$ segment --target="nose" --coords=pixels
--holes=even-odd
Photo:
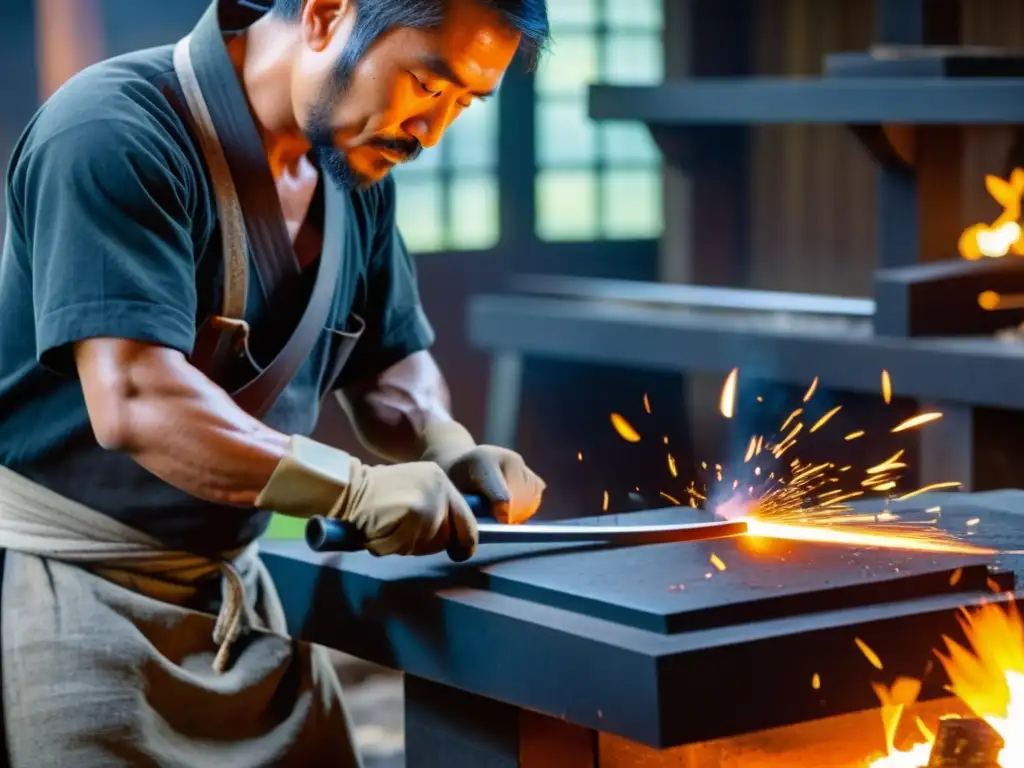
[[[417,139],[424,148],[433,147],[439,142],[447,128],[454,119],[455,111],[452,102],[446,99],[437,99],[431,108],[423,111],[408,119],[403,127],[407,133]]]

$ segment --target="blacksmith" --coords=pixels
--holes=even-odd
[[[359,527],[374,554],[470,556],[476,544],[476,524],[462,494],[483,494],[499,519],[518,523],[536,512],[545,485],[514,451],[479,444],[451,417],[444,380],[429,352],[434,335],[421,307],[413,264],[396,228],[393,166],[434,145],[461,112],[495,91],[515,54],[534,60],[548,35],[545,0],[216,0],[187,38],[175,45],[132,53],[95,65],[68,81],[36,114],[15,148],[7,176],[7,223],[0,275],[0,544],[5,553],[2,596],[3,706],[9,757],[13,766],[357,766],[335,675],[320,650],[288,639],[278,598],[255,549],[273,511],[298,517],[333,514]],[[374,465],[311,439],[322,398],[337,395],[365,446],[382,459]]]

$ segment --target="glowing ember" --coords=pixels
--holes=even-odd
[[[988,192],[1004,208],[1002,213],[990,226],[980,223],[967,228],[959,238],[958,249],[963,259],[976,260],[984,257],[995,258],[1006,256],[1011,253],[1019,256],[1024,254],[1024,234],[1019,223],[1021,216],[1021,199],[1024,194],[1024,171],[1018,168],[1013,171],[1008,181],[992,175],[985,176],[985,185]]]
[[[912,429],[937,420],[941,418],[942,413],[922,413],[905,420],[892,429],[891,433],[897,433]]]
[[[678,472],[676,463],[675,459],[671,454],[667,454],[667,463],[672,477],[678,477]]]
[[[821,686],[821,679],[819,674],[815,673],[812,678],[812,688],[815,690],[820,690]]]
[[[851,441],[859,438],[865,435],[865,432],[862,430],[858,430],[847,434],[844,438],[845,441]]]
[[[937,653],[950,681],[949,690],[979,718],[987,723],[1004,742],[998,758],[999,764],[1005,768],[1024,765],[1024,622],[1013,603],[1005,607],[993,603],[963,613],[959,620],[969,648],[945,637],[946,653]],[[883,725],[886,733],[887,755],[870,763],[869,768],[918,768],[928,763],[935,736],[921,728],[924,743],[915,744],[909,751],[896,751],[892,737],[905,705],[913,703],[918,694],[896,704],[888,689],[875,685],[882,707]]]
[[[876,530],[845,525],[838,526],[800,525],[786,523],[776,524],[755,518],[748,519],[748,535],[770,538],[864,547],[870,547],[942,554],[975,554],[979,555],[996,554],[997,550],[957,541],[941,531],[913,530],[901,530],[897,533],[889,534]]]
[[[877,669],[882,670],[883,666],[882,662],[878,656],[864,641],[856,637],[854,641],[858,648],[873,666]]]
[[[892,387],[890,375],[887,370],[883,370],[881,376],[881,384],[883,400],[886,404],[891,403],[892,391]]]
[[[607,511],[609,503],[609,494],[607,490],[603,492],[602,511]]]
[[[713,566],[714,565],[717,570],[722,571],[726,571],[726,565],[716,554],[712,553],[709,559]]]
[[[625,418],[616,412],[610,415],[612,425],[615,430],[622,438],[628,442],[635,443],[641,441],[641,436]]]
[[[651,413],[651,408],[649,398],[646,392],[643,396],[643,404],[645,412],[649,414]]]
[[[807,403],[811,399],[815,392],[817,388],[819,380],[817,376],[815,376],[809,388],[805,394],[803,398],[803,402]]]
[[[736,392],[737,388],[738,369],[734,368],[728,375],[721,392],[720,403],[720,412],[727,418],[732,418],[735,411]]]

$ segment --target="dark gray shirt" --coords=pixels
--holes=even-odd
[[[169,46],[130,54],[95,65],[70,80],[36,114],[14,150],[7,176],[7,226],[0,271],[0,462],[31,479],[162,539],[170,546],[205,552],[232,548],[264,532],[270,513],[204,503],[166,484],[123,455],[100,448],[94,439],[70,352],[72,343],[92,337],[119,337],[154,343],[190,354],[197,325],[219,306],[223,264],[215,203],[204,162],[183,113]],[[327,327],[343,330],[353,312],[366,319],[367,329],[338,378],[328,381],[337,344],[326,328],[312,354],[263,420],[285,433],[311,434],[322,397],[333,389],[374,374],[432,343],[434,335],[421,309],[413,264],[395,227],[395,187],[390,178],[371,188],[351,193],[342,266]],[[257,352],[267,360],[283,341],[254,284],[250,286],[248,318],[256,330]],[[322,193],[311,215],[322,209]]]

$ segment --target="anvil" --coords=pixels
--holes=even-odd
[[[443,555],[422,558],[312,553],[303,542],[264,544],[264,558],[277,582],[293,635],[404,671],[406,690],[406,751],[408,768],[440,766],[633,765],[607,756],[615,743],[656,756],[678,747],[878,708],[871,681],[891,684],[897,675],[921,677],[945,637],[962,638],[956,615],[967,605],[1024,600],[1015,589],[1014,569],[1024,570],[1023,558],[941,555],[740,538],[610,549],[586,544],[482,545],[472,561],[455,565]],[[996,494],[927,494],[906,503],[923,509],[941,504],[943,525],[971,536],[972,543],[1024,551],[1024,491]],[[620,522],[655,524],[700,519],[700,513],[679,508],[617,516]],[[923,700],[946,697],[943,675],[935,671],[924,680]],[[543,755],[559,754],[559,762],[534,761],[537,740],[526,731],[551,736]],[[884,661],[884,670],[875,669],[859,648],[858,638]],[[819,691],[809,684],[813,677],[825,681]],[[967,519],[981,517],[981,524],[966,528]],[[651,756],[643,765],[664,765]]]

